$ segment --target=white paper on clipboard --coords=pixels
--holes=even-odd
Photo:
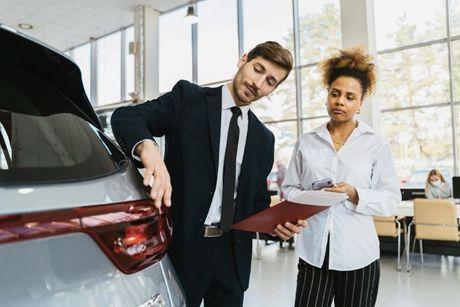
[[[331,206],[339,203],[343,201],[348,199],[348,195],[345,193],[330,192],[324,191],[318,191],[308,190],[302,192],[291,199],[289,201],[302,204],[309,205],[314,205]]]

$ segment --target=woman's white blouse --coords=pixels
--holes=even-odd
[[[347,200],[308,219],[308,225],[296,239],[296,251],[299,257],[308,263],[316,267],[321,267],[324,260],[328,236],[330,235],[329,270],[347,271],[363,268],[379,258],[379,243],[372,215],[388,216],[394,213],[401,200],[401,194],[389,145],[368,126],[360,121],[346,142],[338,152],[334,149],[331,137],[326,124],[312,131],[301,136],[297,142],[282,187],[288,200],[304,190],[311,190],[312,182],[330,177],[335,183],[345,182],[356,188],[359,198],[358,206]]]

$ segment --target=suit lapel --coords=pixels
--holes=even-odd
[[[208,120],[209,127],[212,152],[215,168],[216,174],[217,176],[218,162],[219,149],[220,135],[221,121],[222,99],[222,87],[215,88],[210,88],[209,93],[206,104]]]

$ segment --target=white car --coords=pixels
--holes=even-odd
[[[185,306],[185,301],[175,273],[166,253],[172,232],[167,210],[157,210],[147,196],[138,171],[118,147],[104,135],[100,123],[85,94],[78,66],[63,54],[12,30],[0,25],[0,163],[0,306]]]

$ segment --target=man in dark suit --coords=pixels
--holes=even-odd
[[[271,203],[265,180],[273,166],[274,136],[249,109],[250,103],[269,94],[286,79],[292,67],[292,55],[277,42],[266,42],[258,45],[239,60],[237,73],[231,83],[217,88],[201,87],[182,80],[177,83],[172,90],[156,99],[139,105],[117,109],[112,116],[112,129],[119,143],[125,152],[137,160],[137,166],[145,168],[144,185],[152,184],[151,195],[157,207],[172,205],[173,239],[168,251],[184,290],[188,307],[199,306],[203,299],[206,306],[242,306],[244,291],[248,288],[252,250],[252,233],[229,230],[231,225],[267,207]],[[303,224],[299,221],[296,225],[289,223],[277,226],[273,233],[286,240],[300,231]],[[165,161],[151,135],[158,137],[165,136]]]

